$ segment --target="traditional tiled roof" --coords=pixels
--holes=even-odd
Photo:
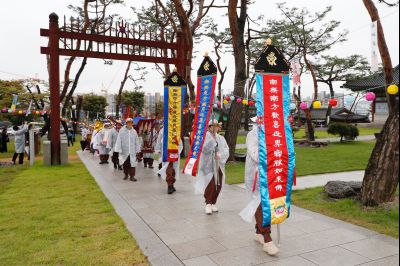
[[[383,71],[366,77],[354,80],[348,81],[341,87],[346,88],[353,90],[351,91],[358,91],[365,90],[373,88],[376,88],[372,91],[382,91],[385,87],[386,83]],[[393,70],[393,83],[398,84],[399,84],[399,65],[397,65]]]

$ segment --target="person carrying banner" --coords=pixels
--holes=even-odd
[[[219,194],[225,181],[225,165],[229,157],[229,148],[224,137],[218,134],[220,129],[220,125],[217,120],[214,119],[208,122],[208,131],[206,135],[200,158],[198,175],[197,176],[195,186],[195,194],[203,194],[205,199],[205,214],[210,215],[214,212],[218,212],[218,209],[216,205]]]
[[[13,134],[15,137],[15,144],[14,142],[15,148],[15,152],[12,158],[12,161],[15,166],[17,157],[19,158],[19,164],[23,164],[25,149],[25,134],[28,132],[29,128],[27,122],[25,122],[22,128],[17,127],[19,126],[14,126],[13,129]]]
[[[250,119],[253,123],[253,129],[248,134],[246,140],[247,153],[245,167],[245,183],[250,199],[249,204],[241,211],[240,216],[247,222],[251,223],[254,217],[256,222],[255,227],[256,232],[254,240],[263,245],[263,250],[270,255],[274,256],[278,254],[279,250],[272,240],[271,235],[271,225],[267,226],[263,226],[263,219],[261,203],[259,179],[258,177],[259,153],[258,130],[257,121],[257,117]]]
[[[180,155],[183,149],[183,145],[181,140],[179,146],[179,157],[177,161],[175,162],[164,162],[162,161],[163,149],[164,133],[165,135],[164,129],[163,129],[159,131],[159,134],[157,139],[157,143],[155,147],[155,153],[160,155],[161,159],[160,161],[161,167],[159,167],[159,171],[157,172],[158,176],[167,182],[168,187],[167,192],[168,194],[172,194],[176,192],[175,186],[174,185],[177,180],[179,180],[180,174],[179,176],[180,168]]]
[[[113,163],[114,167],[114,169],[122,170],[122,167],[119,162],[119,153],[115,151],[115,147],[118,135],[120,130],[122,126],[122,122],[120,120],[116,120],[118,121],[115,121],[115,125],[110,131],[107,144],[107,148],[111,151],[112,155],[111,159]]]
[[[119,158],[120,162],[123,162],[124,180],[129,180],[135,182],[138,180],[135,177],[136,171],[136,167],[139,161],[141,161],[140,154],[140,141],[137,133],[133,126],[134,123],[132,118],[128,118],[126,121],[126,126],[122,127],[119,132],[116,142],[115,146],[114,151],[119,153]]]
[[[96,148],[99,152],[100,160],[100,164],[106,164],[110,163],[108,162],[110,150],[107,146],[110,132],[111,132],[111,124],[109,121],[105,121],[103,129],[100,130],[96,136],[97,140],[96,142],[97,144]]]
[[[151,169],[153,169],[155,148],[158,138],[160,130],[160,126],[159,122],[155,121],[154,127],[150,132],[150,133],[146,132],[144,135],[143,140],[143,144],[142,149],[144,165],[146,168],[147,166]]]

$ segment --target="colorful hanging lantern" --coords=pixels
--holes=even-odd
[[[308,109],[308,105],[307,102],[302,102],[300,105],[300,109],[303,110],[304,110]]]
[[[226,99],[223,101],[224,105],[226,105],[230,102]]]
[[[220,108],[220,102],[219,102],[215,104],[212,106],[215,108]]]
[[[217,106],[219,108],[221,108],[222,105],[220,101],[218,101]]]
[[[399,89],[397,85],[395,84],[390,85],[387,89],[387,93],[391,95],[396,95],[399,91]]]
[[[19,115],[22,115],[23,113],[22,109],[21,111],[20,109],[18,112]]]
[[[8,111],[9,110],[5,107],[1,109],[3,110],[0,112],[4,113],[7,113]]]
[[[12,113],[14,111],[12,109],[8,109],[8,113]]]
[[[322,105],[320,101],[314,101],[313,104],[313,108],[316,109],[320,109]]]
[[[256,104],[255,103],[254,101],[250,101],[249,104],[250,107],[252,107]]]
[[[376,98],[376,96],[374,92],[367,92],[365,96],[366,100],[369,101],[374,101]]]
[[[291,103],[290,105],[290,109],[291,111],[296,110],[297,107],[295,103]]]
[[[247,104],[248,106],[248,100],[244,99],[242,102],[242,104],[246,106]]]
[[[227,98],[226,96],[226,101],[230,102],[231,100],[232,99],[228,96]]]
[[[237,103],[242,103],[242,99],[240,98],[238,98],[236,99]]]
[[[232,102],[235,101],[235,97],[234,96],[230,96],[230,99]]]
[[[329,106],[333,107],[337,106],[338,102],[336,99],[330,99],[329,102]]]

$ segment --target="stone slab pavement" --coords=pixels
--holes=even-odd
[[[366,136],[361,136],[357,137],[356,141],[371,141],[376,139],[374,135],[364,135]],[[340,137],[335,137],[333,138],[322,138],[316,139],[317,141],[326,142],[340,142]],[[236,149],[247,149],[246,144],[237,144],[236,147]]]
[[[176,185],[177,191],[174,195],[166,195],[166,184],[156,176],[153,170],[137,167],[137,183],[122,180],[123,174],[113,169],[111,165],[98,165],[99,159],[87,153],[79,152],[79,156],[117,212],[123,220],[152,265],[199,265],[203,266],[212,265],[283,265],[287,266],[294,265],[399,265],[399,244],[397,240],[357,226],[337,220],[293,206],[291,217],[281,227],[281,253],[276,257],[269,256],[263,252],[261,246],[253,240],[254,225],[243,222],[238,214],[248,201],[245,191],[237,186],[225,186],[218,202],[220,212],[211,216],[205,216],[203,198],[193,194],[193,178],[183,175]],[[273,238],[276,239],[276,227],[273,227]]]
[[[329,181],[363,181],[365,171],[350,171],[348,172],[329,173],[323,174],[311,175],[298,177],[296,181],[297,181],[296,186],[293,187],[293,190],[299,190],[323,186]],[[236,185],[244,189],[245,188],[244,184]]]

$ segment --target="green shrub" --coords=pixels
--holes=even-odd
[[[347,140],[353,140],[357,137],[359,136],[359,132],[358,128],[353,125],[344,123],[331,123],[328,128],[327,132],[330,134],[334,135],[338,135],[342,138],[341,139],[340,141],[343,142],[343,138],[345,138]]]

